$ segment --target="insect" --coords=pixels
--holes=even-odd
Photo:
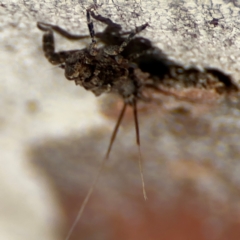
[[[176,95],[172,92],[165,90],[162,86],[170,88],[175,86],[190,87],[210,89],[215,89],[217,93],[238,91],[238,89],[229,76],[216,69],[210,68],[206,68],[201,71],[197,68],[191,67],[187,69],[180,65],[170,60],[163,54],[161,50],[154,48],[148,40],[142,38],[136,39],[136,35],[144,30],[148,27],[147,23],[137,27],[132,31],[119,34],[120,26],[112,22],[111,20],[95,14],[92,10],[86,10],[87,23],[91,39],[91,42],[88,47],[78,50],[55,52],[54,31],[68,39],[82,40],[87,36],[73,35],[67,32],[58,26],[40,22],[37,23],[38,28],[44,32],[43,39],[43,50],[47,59],[52,65],[57,65],[65,71],[65,77],[70,80],[99,96],[105,93],[114,93],[121,96],[124,103],[111,137],[107,151],[94,182],[90,189],[68,234],[66,240],[69,239],[76,225],[82,214],[103,169],[104,164],[109,157],[110,152],[125,112],[128,105],[132,106],[136,133],[136,141],[138,146],[139,156],[139,165],[142,182],[143,193],[145,200],[147,197],[143,179],[142,160],[140,148],[139,128],[137,110],[137,103],[139,100],[146,101],[149,99],[143,94],[146,89],[154,89],[158,91],[162,94],[174,96],[178,99],[185,99]],[[107,24],[106,30],[102,33],[95,33],[92,18]],[[105,45],[102,47],[98,48],[96,38],[99,38]]]
[[[45,56],[51,64],[56,65],[65,70],[65,76],[69,81],[74,81],[76,85],[79,85],[99,96],[104,93],[115,93],[121,96],[124,102],[122,109],[113,132],[111,138],[104,160],[98,172],[97,176],[84,201],[77,217],[66,239],[69,239],[70,236],[81,215],[96,184],[104,165],[104,163],[109,157],[110,152],[118,130],[124,115],[127,105],[132,106],[136,132],[136,140],[139,152],[139,164],[144,198],[147,199],[143,178],[142,161],[140,147],[139,128],[137,112],[137,101],[145,99],[142,93],[143,88],[146,83],[141,71],[136,63],[122,56],[121,54],[134,37],[134,36],[147,28],[148,24],[144,24],[127,33],[128,35],[120,45],[108,45],[98,48],[97,47],[97,42],[95,38],[95,32],[91,16],[96,17],[91,10],[87,10],[86,13],[87,23],[91,39],[91,43],[88,47],[78,50],[55,52],[54,31],[69,39],[77,39],[77,40],[85,38],[87,36],[79,36],[70,34],[58,26],[40,22],[37,23],[37,27],[41,30],[45,32],[43,36],[43,49]]]

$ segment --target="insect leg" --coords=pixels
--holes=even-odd
[[[54,65],[58,65],[64,63],[66,59],[73,51],[67,51],[55,52],[55,45],[53,32],[51,26],[51,25],[40,22],[38,22],[37,25],[37,27],[41,30],[45,32],[43,36],[42,43],[43,41],[43,50],[45,54],[45,56],[48,60],[48,61]]]
[[[88,10],[86,11],[87,23],[88,27],[91,39],[92,39],[92,44],[91,42],[89,50],[91,55],[94,56],[97,54],[96,44],[95,35],[94,27],[90,14],[90,10]]]
[[[100,38],[104,43],[105,41],[105,40],[104,36],[108,33],[114,33],[114,37],[116,35],[120,37],[122,35],[130,34],[131,32],[132,31],[122,32],[120,34],[120,32],[122,28],[120,24],[114,23],[111,19],[104,17],[100,15],[96,15],[92,10],[90,13],[92,17],[96,20],[101,22],[107,25],[107,28],[103,31],[105,32],[99,33],[95,33],[96,37]],[[107,39],[106,40],[107,42]]]
[[[103,32],[107,31],[108,32],[119,32],[121,29],[121,25],[114,23],[111,19],[104,17],[100,15],[96,15],[92,10],[90,13],[92,17],[96,20],[101,22],[107,25],[107,29]]]
[[[136,29],[132,31],[127,38],[120,46],[118,52],[121,53],[128,44],[136,34],[137,34],[144,30],[148,25],[148,23],[147,23],[143,25],[135,28]]]
[[[66,38],[70,40],[80,40],[84,39],[89,38],[89,35],[78,35],[72,34],[68,32],[62,28],[56,25],[49,24],[43,23],[38,23],[38,28],[44,31],[46,31],[42,29],[44,28],[45,30],[47,27],[52,29],[53,31]]]
[[[120,46],[116,45],[113,45],[107,46],[104,48],[104,52],[108,55],[116,56],[117,55],[121,53],[128,44],[133,38],[134,36],[143,30],[148,26],[148,23],[145,24],[141,26],[137,27],[136,28],[136,29],[130,32],[129,36],[124,40]]]

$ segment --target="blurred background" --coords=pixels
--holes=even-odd
[[[59,25],[73,33],[88,34],[85,16],[85,10],[94,2],[88,1],[24,1],[0,1],[0,44],[1,48],[0,63],[0,164],[0,239],[18,240],[25,239],[37,239],[57,240],[64,239],[91,184],[107,149],[110,137],[122,105],[121,99],[111,95],[98,98],[64,78],[63,70],[49,64],[42,53],[42,32],[35,27],[38,20]],[[175,240],[188,239],[205,240],[240,239],[240,210],[239,206],[240,190],[240,108],[238,95],[231,98],[220,96],[213,91],[191,89],[179,93],[188,96],[193,95],[199,98],[197,102],[180,101],[168,96],[156,96],[157,102],[139,104],[139,120],[145,182],[148,200],[144,201],[138,167],[138,151],[135,141],[135,133],[131,109],[128,109],[111,153],[108,163],[79,223],[70,239],[127,239],[148,239]],[[149,39],[171,59],[187,67],[193,65],[199,68],[210,67],[216,68],[231,76],[235,84],[239,84],[240,35],[239,24],[239,4],[235,1],[144,1],[121,1],[97,2],[100,6],[96,11],[120,24],[125,31],[147,22],[151,25],[141,35]],[[87,47],[88,39],[73,43],[59,37],[56,41],[58,50]],[[105,25],[95,22],[96,32],[104,31]]]

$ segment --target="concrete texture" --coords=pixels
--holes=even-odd
[[[90,185],[105,151],[122,102],[112,96],[98,98],[69,82],[64,78],[62,70],[51,66],[45,59],[41,50],[42,33],[36,27],[36,22],[41,21],[57,24],[72,32],[87,34],[85,10],[93,2],[87,1],[16,1],[0,1],[0,44],[1,48],[0,63],[0,142],[1,150],[0,187],[1,191],[0,224],[0,239],[18,240],[25,239],[43,239],[52,240],[64,238]],[[200,96],[197,103],[178,101],[170,97],[160,96],[158,102],[151,104],[140,104],[139,114],[145,177],[149,200],[145,203],[141,194],[141,185],[137,162],[137,152],[131,111],[128,112],[113,149],[110,160],[97,189],[84,215],[71,239],[182,239],[239,239],[240,141],[240,110],[238,97],[227,99],[212,92],[197,91]],[[186,66],[195,65],[200,68],[206,67],[215,67],[231,75],[236,83],[239,83],[240,35],[239,24],[239,4],[235,1],[145,1],[106,1],[96,11],[122,25],[124,31],[147,22],[151,25],[142,35],[150,39],[172,59]],[[85,47],[88,41],[74,43],[74,47],[65,39],[57,39],[58,49]],[[95,23],[97,31],[103,31],[104,25]]]

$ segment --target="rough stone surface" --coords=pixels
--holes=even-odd
[[[121,107],[121,101],[111,96],[96,99],[91,92],[87,92],[64,79],[62,70],[51,66],[45,59],[41,50],[42,33],[36,27],[37,20],[59,25],[74,33],[88,34],[85,16],[85,9],[94,3],[89,1],[62,1],[10,0],[0,2],[0,42],[1,50],[0,61],[1,65],[0,72],[0,135],[1,156],[0,181],[1,191],[0,238],[13,240],[30,239],[64,239],[99,165],[107,147],[111,132]],[[116,141],[108,164],[97,189],[72,239],[182,239],[239,239],[240,155],[240,111],[239,98],[226,98],[216,96],[214,92],[190,91],[183,94],[200,96],[196,103],[175,100],[171,97],[162,96],[153,104],[139,104],[139,114],[142,150],[144,161],[144,173],[149,200],[144,203],[141,194],[141,185],[137,162],[137,149],[135,142],[134,128],[130,109],[127,114]],[[239,84],[240,36],[239,1],[216,0],[196,1],[150,1],[146,0],[124,1],[102,1],[94,1],[102,5],[96,10],[99,14],[111,18],[114,22],[122,24],[123,30],[129,30],[148,21],[150,27],[141,35],[149,39],[171,59],[185,66],[214,67],[232,76],[235,82]],[[71,49],[73,44],[63,38],[57,40],[58,49]],[[74,48],[88,45],[88,41],[74,43]],[[105,26],[96,22],[96,31],[102,31]]]

